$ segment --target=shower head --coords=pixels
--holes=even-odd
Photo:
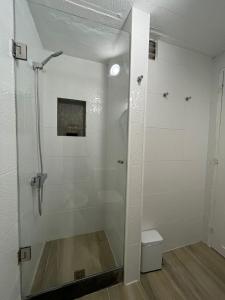
[[[59,51],[55,52],[50,55],[40,63],[34,62],[33,63],[33,69],[36,70],[42,70],[43,68],[52,58],[57,57],[63,54],[63,51]]]
[[[49,61],[50,60],[55,57],[57,57],[63,54],[63,51],[59,51],[55,52],[49,56],[41,62],[42,67],[44,67],[44,65],[46,65]]]

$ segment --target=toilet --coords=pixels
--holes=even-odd
[[[144,273],[161,269],[162,265],[162,257],[163,243],[163,239],[162,237],[157,230],[148,230],[142,232],[141,254],[141,272]]]

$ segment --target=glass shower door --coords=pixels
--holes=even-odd
[[[28,57],[27,61],[15,60],[16,82],[17,130],[18,150],[19,202],[20,220],[20,248],[31,249],[31,258],[21,263],[22,294],[24,298],[64,286],[104,275],[114,271],[123,271],[126,177],[129,68],[129,34],[43,5],[36,1],[15,0],[15,14],[16,40],[27,45]],[[42,173],[47,173],[47,180],[31,184],[36,176]],[[43,182],[43,201],[39,201],[39,187]],[[43,170],[40,165],[40,147],[42,152]],[[40,129],[40,145],[38,139],[38,125]],[[39,106],[36,100],[38,91]]]

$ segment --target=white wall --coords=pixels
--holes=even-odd
[[[211,59],[200,54],[159,41],[158,46],[158,53],[156,61],[149,61],[148,99],[146,112],[145,135],[144,199],[143,220],[143,230],[154,228],[159,230],[165,240],[165,251],[174,248],[199,241],[203,238],[203,224],[205,179],[207,160],[207,152],[209,117],[209,109],[211,93]],[[189,102],[184,101],[186,96],[193,97]],[[162,95],[167,91],[169,95],[166,100]]]
[[[44,170],[48,175],[44,190],[43,221],[46,225],[45,228],[45,240],[52,240],[80,234],[98,231],[103,229],[103,201],[102,196],[104,172],[105,148],[105,113],[106,107],[105,90],[105,68],[104,64],[68,56],[63,55],[51,61],[45,68],[45,73],[41,72],[40,75],[43,80],[43,87],[42,109],[44,164]],[[86,101],[86,137],[57,136],[57,97]]]
[[[1,139],[0,153],[0,238],[0,298],[6,300],[12,300],[19,299],[20,284],[19,281],[19,268],[17,264],[18,238],[18,219],[17,186],[16,153],[16,133],[15,110],[14,79],[14,70],[13,66],[14,62],[11,53],[11,40],[13,37],[13,1],[1,0],[0,21],[0,64],[1,68],[0,77],[0,141]]]
[[[127,284],[140,279],[141,228],[142,210],[143,196],[142,192],[143,178],[143,158],[144,128],[144,116],[146,100],[148,69],[147,61],[148,59],[148,50],[150,23],[150,15],[138,9],[133,8],[130,16],[126,23],[127,27],[131,26],[131,48],[130,89],[129,112],[129,129],[128,146],[128,166],[126,214],[126,228],[125,251],[125,283]],[[137,77],[143,74],[143,79],[141,85],[137,84]]]

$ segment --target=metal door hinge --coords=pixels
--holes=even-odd
[[[24,262],[32,260],[31,259],[31,246],[27,246],[29,247],[24,247],[19,249],[18,254],[18,262],[19,264]]]
[[[13,40],[12,41],[12,54],[15,59],[27,61],[27,45],[19,42],[17,42]]]

